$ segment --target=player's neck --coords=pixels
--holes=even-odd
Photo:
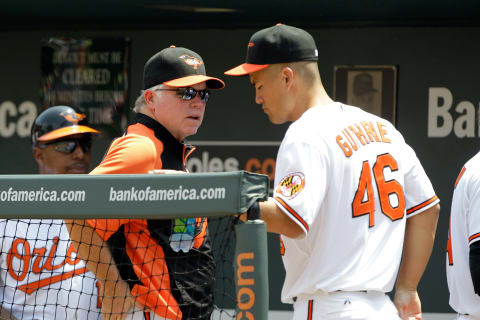
[[[293,121],[295,121],[302,116],[304,112],[313,107],[327,105],[333,103],[333,101],[328,95],[322,85],[311,87],[309,87],[300,94],[299,93],[294,114]]]

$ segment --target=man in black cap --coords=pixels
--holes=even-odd
[[[102,310],[104,319],[125,319],[135,306],[140,311],[134,311],[133,319],[209,319],[213,309],[213,293],[215,282],[215,266],[207,234],[207,220],[200,218],[167,220],[117,219],[76,220],[70,227],[71,237],[79,246],[79,253],[102,284],[103,293]],[[185,48],[171,46],[152,56],[144,66],[143,89],[135,104],[136,120],[127,127],[125,135],[115,140],[101,163],[91,174],[136,174],[165,169],[186,171],[185,163],[193,148],[183,142],[185,138],[196,133],[202,122],[206,104],[211,94],[210,89],[223,89],[224,83],[220,79],[207,76],[203,60],[197,53]]]
[[[235,76],[248,75],[256,91],[255,102],[260,104],[272,123],[279,124],[292,121],[278,152],[275,172],[274,195],[269,200],[252,206],[247,213],[248,219],[261,217],[266,223],[268,231],[280,234],[283,245],[283,261],[287,272],[282,294],[282,302],[294,304],[294,319],[399,319],[421,319],[421,307],[417,292],[417,286],[431,254],[439,211],[438,200],[431,184],[415,154],[392,124],[358,108],[332,101],[323,87],[317,65],[318,51],[313,37],[304,30],[280,24],[254,33],[248,44],[246,63],[230,70],[225,74]],[[399,269],[394,305],[385,293],[392,290]]]

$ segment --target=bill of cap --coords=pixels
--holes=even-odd
[[[171,80],[164,82],[163,84],[173,87],[186,87],[194,85],[205,82],[207,86],[207,88],[212,89],[222,89],[225,87],[225,83],[221,80],[217,78],[203,75],[194,75]]]
[[[268,64],[261,64],[263,65],[257,64],[253,64],[245,63],[241,65],[240,65],[225,72],[224,74],[232,76],[241,76],[249,74],[266,68],[270,65]]]
[[[88,133],[97,134],[101,132],[87,126],[79,125],[81,126],[71,126],[63,127],[59,129],[49,132],[41,136],[36,140],[41,141],[47,141],[54,140],[68,136],[78,134]]]

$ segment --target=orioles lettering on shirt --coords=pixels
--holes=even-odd
[[[45,270],[49,273],[64,266],[65,264],[74,265],[78,264],[81,259],[77,256],[77,252],[73,244],[70,244],[66,255],[62,261],[56,265],[52,264],[57,255],[57,250],[59,241],[59,237],[54,237],[52,245],[48,253],[46,247],[34,248],[32,249],[29,242],[25,239],[21,238],[16,238],[13,242],[7,256],[7,264],[8,272],[12,278],[18,281],[23,281],[30,269],[35,274],[39,274]],[[13,265],[22,266],[22,268],[15,267]]]
[[[388,138],[385,124],[380,121],[376,122],[376,126],[370,121],[362,121],[344,128],[336,137],[336,141],[339,146],[347,158],[349,157],[362,146],[375,142],[390,143],[392,141]]]

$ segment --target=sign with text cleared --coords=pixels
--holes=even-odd
[[[117,134],[121,132],[120,127],[125,125],[128,106],[128,79],[130,44],[129,39],[119,38],[77,39],[67,38],[50,38],[42,41],[41,56],[41,67],[42,71],[41,86],[41,105],[42,109],[57,105],[67,105],[77,107],[86,114],[89,121],[92,125],[109,127],[116,126],[115,130]]]

